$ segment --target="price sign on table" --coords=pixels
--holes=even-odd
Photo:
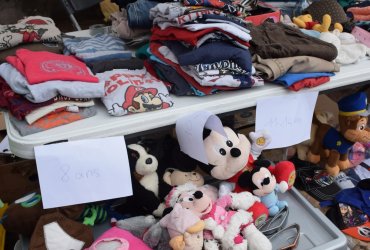
[[[44,209],[104,200],[128,196],[132,195],[132,190],[129,165],[124,137],[119,137],[113,137],[97,139],[81,140],[35,147],[35,152],[43,205]]]
[[[318,94],[317,92],[307,92],[305,93],[299,93],[292,95],[276,96],[258,100],[257,102],[256,117],[256,131],[261,130],[267,130],[271,136],[272,140],[267,149],[286,147],[302,142],[310,138],[310,133],[313,113],[315,106]]]

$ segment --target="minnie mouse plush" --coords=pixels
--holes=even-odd
[[[226,249],[243,250],[247,249],[254,250],[272,250],[271,242],[255,227],[251,213],[245,211],[260,199],[248,192],[235,193],[231,193],[220,198],[215,201],[198,187],[191,183],[188,183],[177,187],[174,187],[166,198],[166,202],[167,206],[173,207],[178,203],[184,208],[192,212],[205,222],[205,237],[204,249],[208,250],[213,249],[218,249],[218,242],[220,242],[222,249]]]

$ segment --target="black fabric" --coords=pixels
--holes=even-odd
[[[318,201],[324,201],[333,200],[336,194],[340,192],[341,188],[334,182],[334,178],[326,173],[325,169],[315,164],[305,161],[300,160],[296,157],[289,160],[295,165],[296,171],[296,179],[294,185],[297,188],[305,191]]]
[[[172,84],[170,91],[172,93],[179,96],[189,96],[194,95],[194,93],[190,86],[182,76],[177,73],[177,71],[170,66],[168,65],[153,61],[150,61],[150,62],[161,79],[162,80],[168,82]]]
[[[87,64],[87,66],[91,69],[94,74],[112,70],[115,69],[131,69],[129,70],[142,69],[144,66],[144,62],[142,59],[136,58],[131,58],[129,59],[117,59],[102,61],[92,62]]]

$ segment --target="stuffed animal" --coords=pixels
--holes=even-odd
[[[157,171],[159,178],[159,198],[162,202],[165,197],[172,189],[175,186],[184,184],[188,182],[192,182],[197,186],[202,186],[204,183],[204,179],[202,175],[197,171],[197,162],[187,155],[182,152],[178,143],[177,140],[168,135],[149,146],[152,154],[155,155],[159,162],[158,170]]]
[[[200,187],[204,184],[204,179],[202,175],[195,171],[195,162],[191,158],[180,151],[177,141],[168,136],[154,140],[148,139],[142,140],[136,144],[132,144],[128,145],[128,155],[131,171],[131,178],[133,189],[133,195],[126,198],[126,202],[114,208],[116,211],[122,214],[128,214],[132,216],[147,215],[152,214],[157,217],[162,217],[165,206],[163,201],[165,197],[174,186],[183,184],[189,181]]]
[[[158,198],[158,176],[156,171],[158,166],[158,162],[155,157],[147,153],[144,147],[138,144],[131,144],[127,146],[129,150],[129,154],[136,160],[135,165],[133,170],[133,174],[136,180],[146,189],[154,193]]]
[[[159,220],[150,215],[147,216],[138,216],[127,218],[123,220],[118,220],[115,226],[130,232],[135,236],[143,240],[150,248],[155,249],[167,250],[171,250],[171,247],[169,245],[170,238],[168,234],[167,230],[163,229],[159,224]]]
[[[302,160],[306,160],[307,154],[309,150],[309,148],[312,144],[317,130],[317,126],[316,124],[312,124],[311,128],[310,139],[302,142],[296,145],[295,147],[293,146],[296,150],[296,152],[298,159]],[[333,121],[334,115],[333,113],[324,111],[318,111],[314,113],[314,116],[322,123],[329,124],[333,125],[335,122]]]
[[[253,194],[261,198],[262,203],[267,207],[269,212],[269,216],[275,216],[280,210],[288,205],[286,201],[281,201],[278,199],[277,192],[285,193],[288,189],[288,183],[284,181],[278,184],[274,175],[266,167],[256,166],[250,172],[246,172],[243,176],[244,179],[243,183],[248,183],[248,184],[252,190]],[[293,164],[290,162],[285,162],[288,164]]]
[[[178,169],[172,168],[167,168],[162,178],[163,178],[164,182],[171,186],[171,187],[184,184],[188,182],[192,182],[193,183],[197,186],[202,186],[204,183],[204,179],[202,175],[198,172],[194,171],[182,171]]]
[[[116,207],[115,210],[122,214],[127,214],[131,216],[146,215],[152,214],[156,216],[161,216],[163,210],[160,206],[161,202],[158,197],[159,187],[159,179],[156,171],[158,166],[158,160],[152,155],[148,153],[144,146],[137,144],[130,144],[127,149],[129,162],[131,173],[131,179],[133,191],[133,195],[126,198],[126,202]]]
[[[297,25],[300,28],[307,29],[311,29],[315,26],[314,25],[318,24],[318,22],[314,22],[312,16],[309,14],[304,14],[306,15],[301,15],[297,17],[293,17],[293,23]]]
[[[331,25],[331,16],[327,14],[326,14],[322,17],[322,21],[321,24],[318,22],[313,20],[312,16],[310,14],[306,14],[297,17],[293,17],[293,21],[299,28],[317,30],[315,31],[324,32],[328,32]],[[341,32],[343,31],[343,26],[339,23],[335,23],[334,25],[334,29],[336,29]]]
[[[227,137],[227,139],[215,131],[204,129],[203,138],[204,146],[209,164],[200,164],[201,168],[215,178],[223,181],[220,185],[220,192],[219,196],[221,197],[229,192],[234,192],[251,191],[247,183],[242,183],[246,180],[243,176],[261,162],[255,160],[265,146],[269,143],[270,139],[269,137],[265,136],[266,132],[252,133],[250,135],[253,142],[252,145],[244,134],[237,134],[231,129],[227,127],[223,127]],[[291,188],[293,182],[289,180],[295,180],[295,169],[293,164],[287,164],[287,168],[277,168],[274,173],[275,177],[279,178],[278,184],[283,181],[287,182]],[[266,220],[268,216],[268,210],[262,203],[256,202],[248,211],[253,212],[253,216],[256,226]],[[286,179],[284,180],[281,178],[283,175]],[[262,166],[269,167],[270,163],[267,165]]]
[[[171,239],[169,243],[173,250],[201,250],[203,247],[203,230],[205,225],[203,220],[202,220],[195,214],[191,211],[183,207],[179,204],[175,204],[173,209],[170,213],[163,217],[160,221],[160,226],[167,228]]]
[[[370,130],[367,126],[368,116],[370,112],[368,108],[366,94],[363,92],[360,92],[344,97],[338,102],[339,114],[339,131],[328,125],[322,123],[314,117],[313,123],[316,123],[318,127],[316,135],[307,156],[307,160],[316,164],[320,161],[322,156],[326,157],[325,168],[328,173],[333,176],[337,176],[340,170],[346,170],[350,165],[347,154],[350,147],[356,142],[366,143],[370,142]]]
[[[235,193],[231,193],[220,198],[215,202],[203,192],[191,183],[186,184],[174,188],[167,197],[166,203],[173,207],[177,204],[190,211],[204,221],[206,230],[205,235],[207,239],[206,249],[215,249],[218,240],[221,244],[222,249],[236,249],[265,250],[272,249],[270,241],[255,227],[251,213],[245,211],[261,199],[248,192]]]

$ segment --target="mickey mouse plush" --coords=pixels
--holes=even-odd
[[[213,130],[204,128],[203,133],[203,144],[208,162],[208,164],[198,162],[200,168],[215,178],[224,181],[220,184],[219,191],[219,198],[231,192],[251,191],[249,183],[245,183],[244,175],[248,174],[254,167],[258,166],[259,162],[255,161],[262,151],[270,142],[270,138],[266,132],[251,132],[252,145],[245,135],[235,133],[230,127],[224,127],[226,137]],[[287,166],[274,169],[274,173],[279,183],[283,181],[287,183],[288,188],[292,187],[295,177],[295,169],[293,164],[287,164]],[[268,215],[268,209],[261,203],[256,202],[248,211],[253,213],[253,218],[256,225],[264,221]]]
[[[267,168],[259,165],[254,167],[251,172],[246,172],[242,177],[242,184],[248,184],[244,186],[252,189],[253,194],[261,198],[261,202],[268,208],[269,212],[269,216],[273,216],[277,214],[280,210],[288,205],[286,201],[281,201],[278,199],[277,192],[285,192],[288,188],[288,183],[283,181],[279,184],[277,184],[275,176],[271,174],[270,170]]]

